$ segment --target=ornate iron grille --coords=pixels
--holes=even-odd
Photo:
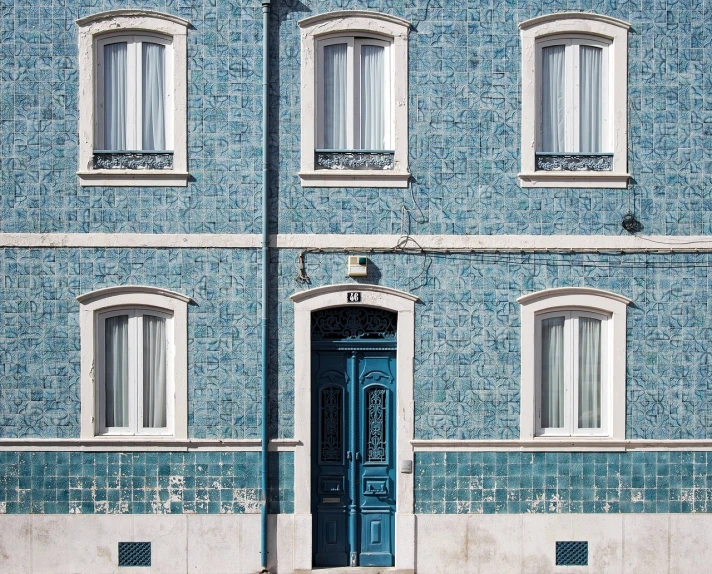
[[[367,393],[367,445],[366,462],[386,462],[386,389],[382,388],[372,388]]]
[[[311,334],[313,339],[330,340],[355,340],[370,339],[395,340],[397,327],[397,313],[378,309],[358,307],[340,307],[316,311],[312,313],[312,321]]]
[[[119,555],[118,566],[123,567],[151,567],[151,542],[118,542],[118,553]]]
[[[115,169],[138,170],[150,169],[155,170],[172,169],[173,165],[173,152],[119,151],[121,152],[109,151],[94,151],[93,160],[93,165],[94,169]]]
[[[536,153],[536,170],[543,171],[612,171],[613,167],[613,154],[562,154]]]
[[[588,566],[588,541],[556,541],[556,565],[579,566]]]
[[[321,453],[321,462],[342,462],[342,393],[340,388],[336,387],[328,387],[321,390],[321,442],[320,447]]]
[[[384,151],[354,150],[315,150],[315,161],[316,169],[323,170],[394,170],[394,152],[385,150]]]

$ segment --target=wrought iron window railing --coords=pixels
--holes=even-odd
[[[346,150],[324,149],[317,149],[315,152],[315,165],[317,170],[393,170],[395,150]]]
[[[536,160],[536,170],[541,171],[595,171],[600,172],[613,170],[613,153],[568,153],[538,152],[535,154]]]
[[[173,151],[115,150],[94,150],[93,155],[93,165],[94,169],[113,169],[136,170],[161,170],[173,168]]]

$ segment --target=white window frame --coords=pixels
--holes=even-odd
[[[564,12],[537,17],[519,24],[522,49],[522,65],[521,171],[518,175],[521,187],[614,188],[626,188],[630,175],[627,171],[627,60],[629,23],[606,16],[580,12],[568,13]],[[535,171],[536,151],[550,151],[540,149],[541,119],[541,49],[547,45],[560,44],[565,40],[592,45],[605,45],[607,54],[602,59],[607,69],[603,71],[605,87],[604,115],[608,123],[604,130],[609,140],[603,142],[604,148],[613,154],[613,170],[605,172],[585,171]],[[576,122],[570,117],[566,134],[574,136]],[[567,69],[567,78],[575,77],[573,69]],[[567,57],[567,66],[574,66],[574,59]],[[573,107],[567,106],[567,115],[573,113]]]
[[[394,16],[369,11],[354,10],[332,12],[303,19],[299,23],[301,30],[301,167],[299,175],[302,187],[407,187],[410,177],[408,166],[408,38],[410,23]],[[323,46],[339,38],[343,44],[348,38],[353,46],[362,39],[367,43],[383,42],[388,48],[389,68],[391,72],[390,117],[390,149],[394,150],[394,170],[315,170],[315,150],[321,148],[322,134],[320,111],[323,107],[320,101],[319,90],[322,58],[320,52]],[[352,96],[357,95],[356,90],[351,90]]]
[[[79,166],[77,174],[81,186],[157,186],[186,187],[189,176],[187,169],[187,30],[190,24],[187,20],[172,15],[146,10],[111,10],[77,20],[79,31]],[[166,102],[166,146],[173,151],[173,169],[93,169],[94,150],[103,149],[103,114],[100,110],[103,105],[103,75],[100,71],[99,65],[103,59],[103,45],[121,36],[132,37],[144,37],[149,41],[170,44],[170,50],[166,50],[166,93],[171,95]],[[127,74],[127,78],[137,74]],[[139,120],[133,124],[138,126]]]
[[[81,369],[81,438],[100,440],[154,441],[164,439],[187,439],[187,309],[190,298],[175,292],[148,286],[120,286],[93,291],[77,297],[80,305]],[[108,317],[139,312],[167,318],[166,331],[167,347],[167,387],[166,394],[167,428],[139,428],[140,416],[136,413],[131,414],[129,428],[106,428],[104,420],[103,341],[104,320]],[[141,368],[139,353],[134,353],[134,359],[128,368],[135,370]],[[141,396],[136,396],[129,400],[134,409],[141,408]],[[137,393],[139,385],[135,383],[129,386],[130,392]],[[136,328],[137,322],[129,322],[129,329]]]
[[[551,441],[571,444],[577,441],[591,440],[602,442],[607,440],[620,441],[625,439],[626,326],[627,306],[631,300],[618,294],[598,289],[581,287],[548,289],[520,297],[517,301],[521,304],[521,385],[520,440]],[[591,316],[605,319],[605,338],[602,330],[602,347],[605,351],[605,361],[602,367],[602,406],[601,429],[575,429],[572,421],[568,421],[563,429],[541,429],[540,416],[541,393],[540,388],[541,322],[543,318],[565,315],[572,316]],[[568,396],[566,400],[575,405],[573,396]],[[575,406],[571,406],[569,416],[575,412]],[[566,353],[570,361],[573,353]]]
[[[96,395],[97,435],[161,435],[172,436],[174,425],[174,402],[168,399],[174,395],[174,370],[175,356],[173,315],[164,311],[148,307],[118,307],[96,314],[97,351],[95,359]],[[142,379],[143,367],[143,355],[141,351],[142,335],[142,319],[147,315],[159,317],[165,320],[166,368],[166,427],[143,427],[143,383]],[[129,416],[128,427],[107,427],[106,422],[106,408],[105,359],[105,330],[106,320],[112,317],[128,315],[128,376]]]
[[[164,45],[165,91],[165,151],[173,151],[174,128],[173,117],[173,91],[174,87],[173,74],[174,63],[172,42],[170,38],[163,36],[132,33],[104,35],[96,40],[96,60],[97,64],[96,77],[97,95],[96,99],[97,111],[96,119],[97,127],[97,145],[103,150],[109,149],[104,140],[104,46],[119,43],[127,43],[127,92],[130,97],[126,106],[127,140],[126,150],[141,150],[142,118],[142,44],[145,42]]]
[[[610,371],[611,339],[608,335],[608,323],[609,315],[593,312],[583,309],[564,309],[545,313],[540,313],[535,316],[536,326],[535,336],[536,436],[546,437],[591,436],[608,436],[609,414],[610,407],[609,402],[611,375]],[[601,320],[601,425],[599,429],[577,427],[578,386],[576,376],[578,372],[578,320],[581,316]],[[541,422],[542,396],[541,371],[541,328],[543,319],[564,317],[564,427],[542,427]]]

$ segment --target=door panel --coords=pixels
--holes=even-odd
[[[313,373],[313,387],[312,416],[316,429],[314,444],[312,480],[316,488],[312,491],[314,531],[315,564],[326,566],[339,566],[347,564],[349,550],[347,532],[347,478],[346,449],[348,437],[346,433],[346,415],[348,394],[348,381],[344,353],[326,353],[314,352],[312,357]]]
[[[314,566],[362,565],[367,566],[391,566],[394,562],[393,550],[395,502],[395,432],[394,428],[396,369],[396,353],[392,350],[315,350],[312,354],[312,417],[314,428],[312,463],[314,530]]]

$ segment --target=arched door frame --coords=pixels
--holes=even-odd
[[[295,494],[294,505],[294,568],[307,570],[312,568],[311,460],[312,421],[311,416],[311,313],[316,310],[350,305],[383,309],[398,313],[397,339],[396,422],[396,445],[397,451],[396,480],[395,565],[398,570],[414,570],[415,526],[413,492],[413,473],[400,472],[400,461],[411,461],[411,471],[414,457],[411,441],[414,433],[413,370],[415,339],[415,324],[414,319],[416,296],[391,288],[374,285],[352,284],[340,284],[315,288],[290,296],[294,303],[295,411],[295,438],[298,442],[295,452],[294,465]],[[348,304],[346,292],[361,292],[361,302]]]

